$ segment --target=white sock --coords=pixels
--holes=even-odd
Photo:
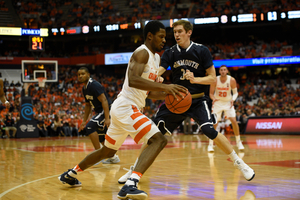
[[[68,174],[69,175],[72,177],[76,177],[77,174],[76,174],[71,171],[69,171]]]
[[[117,157],[116,153],[113,157],[110,157],[113,159]]]
[[[139,182],[140,178],[136,173],[132,173],[130,177],[128,178],[131,178],[126,180],[128,181],[126,181],[125,185],[135,185],[135,182],[131,180],[130,179],[135,179],[137,179]]]
[[[209,139],[209,145],[213,146],[213,140]]]
[[[240,135],[234,137],[236,137],[236,143],[240,142]]]
[[[227,155],[230,157],[233,162],[235,162],[238,158],[239,160],[239,158],[235,151],[233,150],[231,154]]]

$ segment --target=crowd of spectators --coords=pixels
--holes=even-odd
[[[77,80],[77,70],[70,67],[60,67],[59,72],[59,83],[46,83],[44,88],[41,88],[36,85],[29,86],[28,95],[32,97],[33,101],[33,105],[34,117],[37,122],[41,137],[58,136],[83,136],[85,131],[79,133],[78,128],[82,122],[82,116],[84,112],[84,98],[82,94],[82,85]],[[283,116],[300,115],[300,79],[292,86],[291,82],[278,76],[274,79],[264,79],[257,77],[249,77],[244,83],[238,79],[238,86],[239,96],[235,102],[235,107],[239,116],[241,115],[241,125],[245,124],[249,116]],[[10,115],[14,121],[14,127],[20,118],[20,98],[24,91],[20,91],[20,82],[14,83],[10,83],[4,78],[4,90],[7,98],[11,104],[10,110],[0,105],[0,131],[6,126],[11,126],[7,121]],[[102,74],[93,74],[92,77],[103,85],[111,100],[113,101],[121,90],[124,79]],[[151,119],[163,101],[159,100],[154,101],[148,98],[144,112]],[[15,132],[11,135],[14,136]]]
[[[163,19],[170,19],[172,5],[179,15],[175,17],[205,17],[220,16],[223,14],[261,13],[266,13],[270,11],[279,11],[300,10],[300,5],[299,1],[289,0],[271,0],[267,2],[262,2],[246,0],[236,1],[238,0],[224,2],[215,0],[210,1],[204,0],[197,1],[193,0],[183,2],[186,3],[195,3],[195,13],[192,12],[193,6],[188,7],[183,13],[177,6],[178,4],[183,3],[179,0],[127,0],[125,6],[127,9],[126,14],[118,7],[120,4],[112,0],[103,0],[99,1],[95,0],[83,1],[79,3],[73,0],[69,0],[65,1],[61,0],[52,0],[48,1],[36,0],[14,0],[14,7],[26,26],[32,28],[42,27],[46,28],[57,27],[75,26],[109,24],[120,23],[134,23],[146,19],[158,20]],[[62,9],[62,8],[68,6],[69,10]],[[193,16],[188,16],[189,13],[193,13]],[[26,14],[32,14],[36,16],[34,17]]]
[[[6,5],[6,2],[2,0],[1,2],[0,0],[0,11],[8,11],[8,9]]]
[[[271,57],[282,56],[293,56],[293,47],[294,43],[289,42],[286,40],[281,41],[277,40],[272,40],[269,42],[262,40],[255,40],[251,41],[237,42],[213,43],[204,44],[209,48],[214,60],[249,58]],[[141,39],[139,42],[135,43],[129,40],[125,40],[117,45],[114,44],[102,45],[90,43],[85,44],[87,50],[79,52],[76,48],[70,48],[65,51],[54,48],[50,48],[40,54],[41,57],[68,57],[77,56],[96,55],[100,53],[125,52],[131,52],[140,45],[141,45],[143,40]],[[22,57],[31,56],[31,52],[29,52],[25,45],[19,44],[20,48],[17,47],[18,44],[8,44],[7,48],[0,49],[0,56],[11,57]],[[193,42],[194,41],[201,44],[201,35],[200,38],[194,38]],[[171,38],[167,40],[173,41],[175,39]],[[168,43],[164,48],[169,48]]]

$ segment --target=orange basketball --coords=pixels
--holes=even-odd
[[[185,98],[181,98],[181,96],[177,95],[176,94],[178,101],[174,97],[172,94],[168,94],[165,99],[165,103],[167,108],[172,112],[177,114],[181,114],[187,111],[190,107],[192,103],[192,98],[190,93],[188,91],[188,94],[181,92],[180,92],[183,96]]]

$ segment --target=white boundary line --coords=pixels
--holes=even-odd
[[[23,184],[16,186],[0,194],[0,198],[1,198],[7,194],[8,193],[16,189],[29,184],[43,180],[55,177],[59,177],[61,174],[59,175],[54,175],[47,177],[39,179],[32,181],[27,182]],[[188,159],[185,157],[183,158],[170,159],[160,160],[156,160],[154,161],[159,162],[169,160],[175,160]],[[99,168],[104,168],[104,169],[108,167],[104,166],[101,166],[103,167],[98,167],[90,169],[84,170],[86,171],[99,170]],[[126,164],[122,164],[125,165],[133,165],[133,163],[128,163]],[[203,157],[205,156],[200,156],[198,157],[192,157],[195,158]]]
[[[44,180],[50,178],[58,176],[57,177],[60,175],[54,175],[52,176],[51,176],[39,179],[25,183],[12,188],[0,194],[0,198],[1,198],[8,193],[16,189],[26,185],[29,184],[40,181],[40,180]]]

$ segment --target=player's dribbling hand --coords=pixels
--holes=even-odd
[[[179,92],[187,93],[186,94],[188,93],[188,89],[183,86],[175,84],[166,84],[165,90],[164,91],[168,94],[172,94],[177,101],[178,101],[178,99],[176,95],[182,96],[180,97],[183,98],[185,97]]]

